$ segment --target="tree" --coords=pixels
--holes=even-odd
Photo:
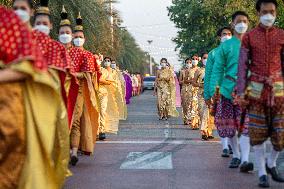
[[[231,16],[235,11],[240,10],[247,12],[250,18],[250,23],[251,27],[255,27],[258,22],[255,7],[255,1],[251,0],[183,0],[173,0],[173,4],[168,8],[169,12],[170,19],[175,23],[177,28],[179,28],[178,35],[173,41],[177,44],[177,48],[180,49],[180,56],[184,58],[195,53],[201,53],[205,51],[209,51],[213,48],[217,46],[218,42],[216,39],[216,33],[218,29],[224,26],[229,26],[231,22]],[[283,2],[279,0],[278,20],[277,20],[276,24],[283,27],[284,25],[284,15]]]
[[[69,14],[69,18],[73,25],[75,24],[75,19],[80,11],[83,19],[84,30],[87,41],[86,41],[85,48],[90,51],[94,53],[100,53],[106,56],[110,56],[114,59],[118,60],[118,62],[122,68],[127,69],[131,71],[136,71],[143,72],[144,68],[144,64],[146,64],[145,53],[138,47],[134,38],[126,31],[122,31],[119,27],[119,25],[122,21],[120,17],[118,12],[114,10],[110,13],[108,5],[109,1],[103,0],[49,0],[49,5],[51,12],[54,27],[50,35],[55,39],[59,38],[58,37],[58,32],[60,20],[60,15],[63,4]],[[114,42],[112,47],[111,25],[109,18],[111,14],[115,17],[114,34]],[[12,0],[0,0],[0,4],[8,7],[12,7]],[[37,7],[39,3],[39,0],[33,0]],[[118,2],[113,0],[112,0],[112,2]]]

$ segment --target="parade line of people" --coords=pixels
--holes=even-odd
[[[13,11],[0,6],[0,165],[0,188],[11,189],[17,188],[22,189],[62,189],[65,179],[71,175],[67,165],[74,166],[79,162],[78,153],[91,156],[94,152],[96,140],[106,140],[106,133],[117,133],[120,120],[127,120],[127,106],[130,102],[131,97],[140,95],[143,89],[142,76],[137,73],[133,74],[120,70],[116,61],[99,54],[94,54],[84,49],[85,38],[82,17],[79,12],[74,24],[68,18],[66,8],[62,8],[60,26],[58,32],[58,41],[53,39],[49,35],[52,29],[51,12],[48,7],[48,0],[40,0],[40,7],[34,8],[33,0],[13,0]],[[216,126],[223,148],[222,157],[233,157],[228,168],[240,168],[241,172],[246,173],[254,170],[254,164],[249,161],[250,146],[254,149],[255,159],[258,169],[259,187],[270,187],[268,173],[275,182],[284,182],[284,178],[277,169],[276,162],[280,153],[284,147],[284,77],[283,70],[284,30],[274,27],[278,5],[276,0],[259,0],[255,3],[260,24],[249,31],[249,17],[244,11],[236,11],[232,16],[231,26],[221,27],[217,34],[220,45],[207,54],[195,55],[185,60],[185,65],[178,77],[165,57],[161,60],[155,83],[154,93],[157,97],[158,119],[167,120],[171,117],[179,117],[177,107],[182,106],[183,123],[192,129],[201,131],[201,140],[214,140],[213,131]],[[269,138],[273,148],[267,158],[265,143]]]
[[[68,14],[65,8],[62,8],[60,26],[58,32],[58,41],[53,39],[49,35],[52,29],[51,12],[48,6],[48,0],[40,0],[40,6],[35,8],[32,0],[13,0],[13,11],[0,6],[0,143],[0,189],[30,189],[34,188],[49,189],[61,189],[67,176],[72,175],[68,169],[68,164],[75,166],[78,161],[78,153],[89,155],[93,154],[96,140],[106,140],[106,133],[118,133],[119,120],[127,120],[127,104],[130,104],[130,98],[141,94],[142,78],[140,74],[131,74],[126,71],[121,71],[115,61],[108,57],[103,58],[101,54],[94,54],[84,49],[85,38],[82,18],[79,12],[74,26],[68,18]]]
[[[208,53],[203,53],[201,58],[197,54],[190,58],[186,59],[184,68],[180,72],[179,81],[175,80],[174,70],[165,58],[161,59],[160,65],[161,69],[157,72],[154,95],[157,95],[158,116],[160,120],[178,116],[176,99],[179,95],[176,89],[179,84],[181,85],[182,112],[184,124],[195,130],[201,130],[201,139],[206,140],[214,139],[212,129],[216,126],[223,148],[222,157],[233,157],[228,168],[240,168],[240,172],[247,173],[254,170],[254,164],[249,161],[250,147],[253,146],[255,157],[255,162],[258,168],[259,187],[265,188],[270,186],[268,174],[272,176],[273,181],[284,183],[284,178],[277,169],[276,162],[280,153],[284,147],[284,71],[283,66],[284,36],[284,30],[277,28],[274,24],[276,19],[278,4],[276,0],[257,0],[256,9],[259,20],[259,25],[249,31],[249,17],[247,13],[242,11],[237,11],[233,14],[230,26],[222,27],[216,32],[220,45]],[[265,142],[269,139],[273,147],[267,158]]]

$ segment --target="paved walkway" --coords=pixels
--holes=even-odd
[[[200,140],[199,132],[190,130],[185,125],[183,127],[181,118],[164,121],[159,121],[156,116],[155,99],[152,95],[151,91],[147,91],[141,96],[133,99],[132,103],[129,107],[129,116],[128,121],[121,121],[118,135],[109,135],[108,140],[97,144],[94,157],[81,156],[79,162],[76,167],[71,167],[73,174],[66,182],[64,189],[228,189],[252,189],[257,188],[257,177],[255,172],[250,174],[241,174],[238,169],[232,170],[227,168],[230,159],[220,158],[221,146],[218,139],[210,142],[204,142]],[[284,189],[284,184],[281,185],[271,181],[271,189]],[[284,155],[282,154],[279,160],[279,165],[284,173]],[[253,153],[251,156],[253,162]]]

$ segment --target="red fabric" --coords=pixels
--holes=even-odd
[[[68,53],[63,45],[56,41],[52,39],[47,35],[43,33],[36,30],[35,29],[32,33],[33,37],[36,41],[39,46],[42,53],[48,64],[48,65],[60,70],[65,71],[71,68],[71,59]]]
[[[69,69],[71,69],[71,59],[69,55],[64,46],[60,43],[54,40],[52,40],[48,47],[48,51],[49,53],[47,58],[49,62],[51,62],[54,67],[64,70]]]
[[[81,72],[81,68],[85,58],[84,57],[84,50],[74,47],[73,47],[69,49],[68,52],[71,58],[72,62],[71,67],[71,71],[72,73],[76,73]]]
[[[58,71],[59,78],[61,83],[61,92],[64,103],[67,108],[67,96],[66,91],[64,85],[65,87],[66,73],[62,71]]]
[[[47,64],[43,57],[34,40],[33,40],[31,32],[28,29],[25,24],[23,24],[16,14],[12,10],[8,10],[0,6],[0,59],[5,64],[17,63],[19,61],[26,60],[30,60],[35,68],[42,70],[47,70]]]
[[[97,67],[97,65],[95,57],[92,53],[86,50],[84,50],[84,63],[83,63],[81,68],[81,72],[94,72],[98,70]]]
[[[71,82],[71,86],[70,88],[68,97],[67,102],[68,118],[69,128],[71,128],[71,123],[74,110],[76,102],[77,96],[78,96],[79,86],[76,81],[76,78],[74,77],[72,77]]]
[[[242,42],[242,48],[249,50],[250,59],[251,59],[250,69],[253,73],[264,76],[270,76],[282,70],[281,59],[282,52],[284,43],[284,30],[274,27],[268,30],[265,29],[259,26],[254,29],[245,35]]]
[[[71,128],[71,123],[74,110],[78,94],[79,88],[79,86],[76,80],[75,76],[72,76],[70,88],[68,97],[67,98],[67,108],[68,114],[69,128]],[[72,61],[71,68],[71,72],[73,73],[77,73],[81,72],[81,65],[83,64],[84,60],[84,51],[78,48],[73,47],[68,50],[68,51]]]
[[[98,83],[101,76],[100,67],[101,66],[97,63],[97,59],[96,55],[95,55],[90,52],[86,50],[85,51],[85,61],[83,65],[81,70],[83,71],[81,72],[96,72],[97,74],[97,81]]]
[[[85,50],[80,49],[80,48],[73,47],[69,49],[69,54],[72,60],[72,64],[71,69],[73,73],[86,72],[95,72],[99,73],[100,67],[99,69],[99,65],[96,62],[95,56],[90,52]],[[68,109],[69,127],[70,126],[72,119],[73,112],[75,107],[77,97],[79,88],[79,86],[76,81],[76,77],[72,77],[70,90],[69,92],[68,101],[67,99],[68,103],[67,107]]]
[[[65,71],[71,68],[71,59],[64,46],[52,39],[47,35],[43,33],[36,30],[35,29],[32,33],[33,38],[37,43],[37,44],[49,66],[50,66],[58,70],[58,75],[60,80],[61,88],[61,95],[63,99],[66,106],[67,108],[67,98],[65,88],[65,83],[66,75]]]
[[[284,43],[284,30],[274,27],[268,30],[260,26],[259,26],[254,29],[245,35],[242,41],[242,45],[241,49],[238,74],[238,93],[242,93],[246,85],[247,77],[247,73],[249,69],[251,71],[251,75],[248,79],[249,81],[253,81],[264,84],[264,89],[261,96],[261,100],[268,100],[271,98],[272,84],[278,81],[283,81],[282,55],[283,51]],[[251,62],[249,64],[248,62],[250,58]]]

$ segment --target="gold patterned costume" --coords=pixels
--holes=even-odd
[[[208,106],[206,105],[204,97],[204,82],[205,72],[205,68],[199,68],[197,72],[196,70],[195,76],[195,80],[196,84],[198,87],[198,112],[200,119],[200,126],[201,134],[204,135],[208,136],[212,136],[212,130],[214,126],[214,117],[210,115]]]
[[[6,133],[5,140],[0,142],[2,156],[0,159],[1,163],[5,158],[9,162],[0,165],[0,175],[1,181],[6,181],[6,183],[0,182],[0,188],[5,185],[5,188],[14,188],[18,185],[19,188],[28,189],[34,186],[43,185],[45,189],[52,188],[60,188],[63,184],[64,180],[68,173],[67,167],[69,159],[69,140],[67,118],[66,110],[61,98],[59,82],[51,78],[49,74],[36,72],[29,62],[25,61],[10,66],[11,69],[30,75],[30,79],[24,81],[4,84],[0,84],[1,94],[0,99],[2,108],[0,112],[6,115],[0,120],[0,133]],[[9,173],[4,179],[2,174]],[[17,162],[17,164],[11,163],[10,161]],[[35,175],[30,173],[36,172]],[[5,127],[9,124],[9,128]],[[14,149],[13,145],[16,145]],[[16,149],[16,152],[12,151]]]
[[[114,71],[113,69],[114,77],[115,81],[117,81],[117,85],[116,96],[115,94],[116,98],[118,107],[119,115],[120,120],[126,120],[127,116],[127,108],[125,100],[125,95],[126,91],[125,86],[125,81],[122,73],[119,69],[115,69]]]
[[[59,80],[46,71],[47,65],[32,38],[31,33],[15,13],[0,6],[0,70],[6,71],[27,76],[20,79],[1,81],[0,86],[0,125],[0,188],[11,189],[9,188],[30,189],[39,187],[43,189],[48,189],[52,188],[57,189],[62,187],[64,180],[68,173],[69,149],[69,136],[67,124],[67,116],[65,108],[61,98]]]
[[[173,72],[173,70],[167,67],[162,69],[157,72],[156,86],[157,90],[157,102],[158,114],[160,118],[167,118],[170,116],[174,117],[178,117],[179,115],[176,109],[176,102],[175,97],[176,99],[176,93],[175,82]]]
[[[195,72],[196,72],[198,68],[190,68],[182,71],[181,82],[182,80],[182,88],[181,93],[182,101],[183,115],[184,123],[187,125],[191,125],[191,128],[196,129],[194,128],[198,128],[199,117],[198,114],[198,97],[197,99],[198,92],[198,88],[194,87],[192,84],[192,82],[194,78]]]

